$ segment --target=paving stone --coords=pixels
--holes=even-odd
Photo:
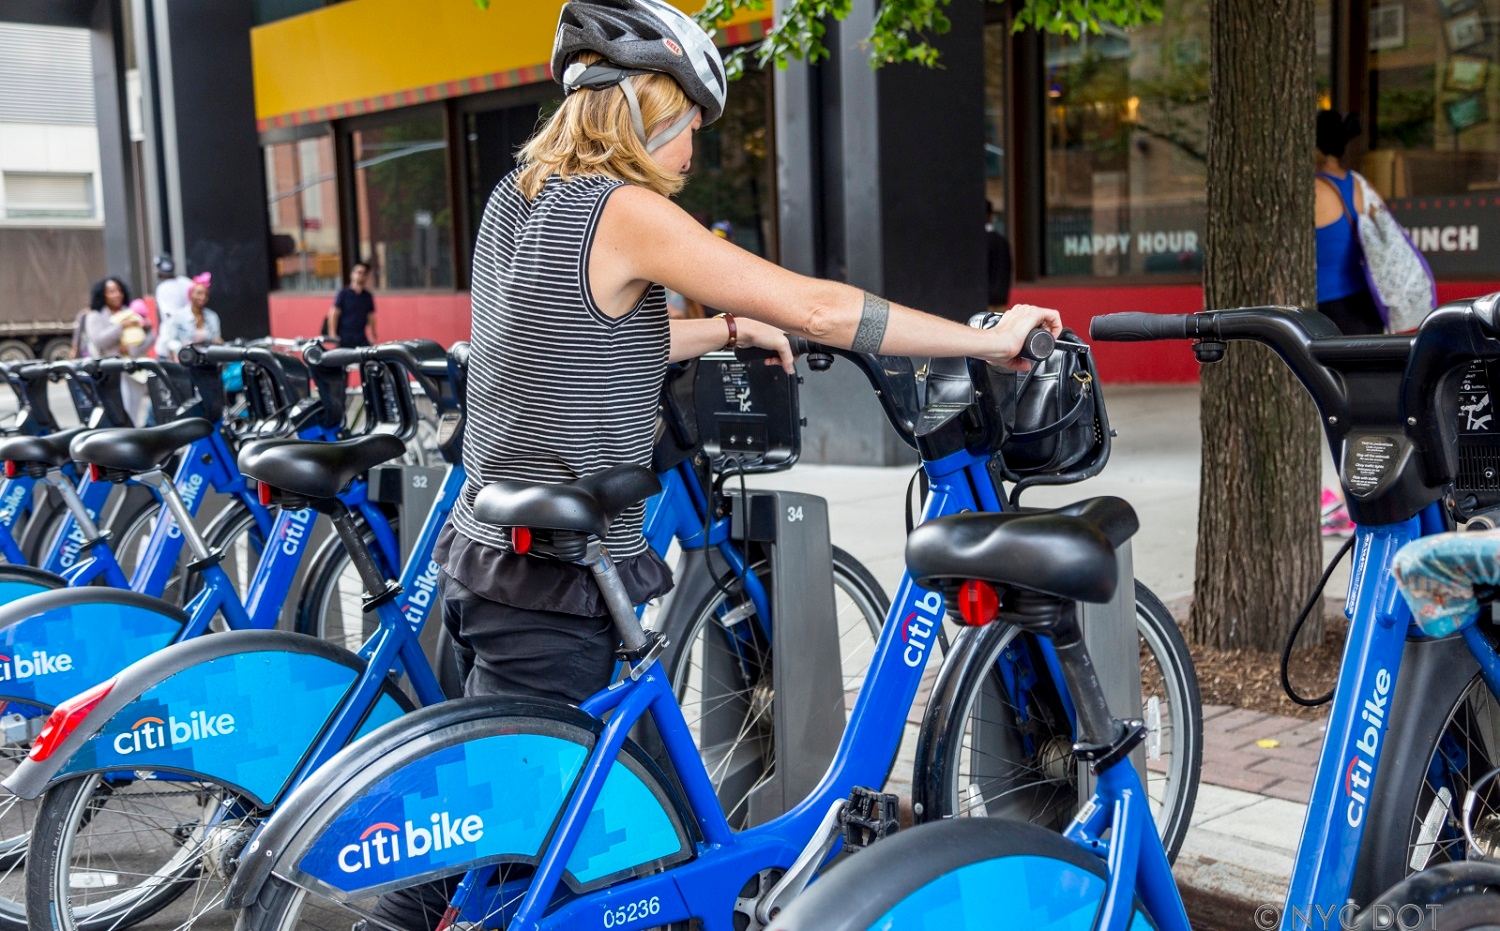
[[[1215,730],[1222,732],[1232,732],[1265,720],[1271,716],[1259,712],[1236,708],[1215,719]]]
[[[1281,778],[1298,781],[1310,785],[1315,771],[1315,766],[1310,766],[1304,763],[1272,758],[1264,758],[1252,764],[1249,768],[1254,772],[1277,776]]]
[[[1243,769],[1226,768],[1222,770],[1215,769],[1211,771],[1205,764],[1202,779],[1216,785],[1257,793],[1261,793],[1279,781],[1279,777],[1256,773]]]

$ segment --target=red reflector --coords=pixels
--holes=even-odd
[[[512,548],[515,553],[525,555],[531,547],[532,541],[532,535],[529,528],[519,527],[514,527],[511,532],[512,540]]]
[[[264,506],[270,506],[272,502],[272,488],[264,482],[257,482],[258,501]]]
[[[971,626],[982,626],[993,620],[998,615],[999,597],[992,585],[981,581],[972,580],[963,582],[960,586],[957,599],[960,611],[965,623]]]
[[[102,471],[100,467],[96,464],[91,463],[89,466],[89,474],[92,481],[98,482],[103,480]]]
[[[110,679],[62,702],[49,715],[29,754],[33,761],[41,762],[46,760],[66,738],[108,694],[115,683],[115,679]]]
[[[19,469],[14,461],[7,460],[4,464],[4,474],[6,478],[15,478],[19,473]]]

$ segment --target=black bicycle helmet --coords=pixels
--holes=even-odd
[[[721,117],[728,88],[722,59],[710,36],[689,17],[662,0],[572,0],[562,7],[552,58],[552,73],[568,94],[580,88],[601,89],[619,85],[627,98],[637,134],[651,152],[684,130],[696,112],[701,112],[703,126]],[[649,73],[664,73],[672,76],[698,108],[648,140],[630,77]],[[606,59],[589,67],[572,60],[579,52],[594,51]]]

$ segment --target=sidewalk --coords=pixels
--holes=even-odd
[[[1279,904],[1284,898],[1322,737],[1323,722],[1268,715],[1220,706],[1204,708],[1204,769],[1191,829],[1174,867],[1197,927],[1249,928],[1254,907],[1263,903]],[[1168,602],[1191,594],[1196,534],[1200,460],[1197,386],[1169,387],[1112,387],[1107,394],[1111,421],[1118,433],[1111,460],[1102,475],[1078,485],[1035,489],[1027,493],[1024,503],[1048,507],[1095,495],[1119,495],[1132,503],[1140,517],[1142,527],[1132,543],[1136,577]],[[895,591],[902,573],[905,530],[902,503],[911,474],[909,469],[801,465],[786,473],[758,477],[752,484],[818,494],[829,499],[833,541],[865,563],[890,593]],[[909,793],[916,733],[929,691],[924,687],[914,706],[888,791]],[[1330,580],[1329,591],[1340,591],[1346,576]],[[929,685],[938,664],[936,657],[929,669]]]

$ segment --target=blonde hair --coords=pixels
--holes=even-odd
[[[549,177],[556,175],[565,180],[573,176],[605,174],[668,196],[680,190],[685,180],[681,175],[658,164],[647,151],[644,141],[637,136],[624,93],[617,86],[598,90],[581,89],[569,94],[546,123],[519,152],[518,161],[524,166],[517,180],[517,187],[528,200],[536,198]],[[679,117],[693,104],[675,80],[665,73],[631,76],[647,134],[656,127]],[[583,52],[573,60],[591,64],[603,58],[595,53]]]

